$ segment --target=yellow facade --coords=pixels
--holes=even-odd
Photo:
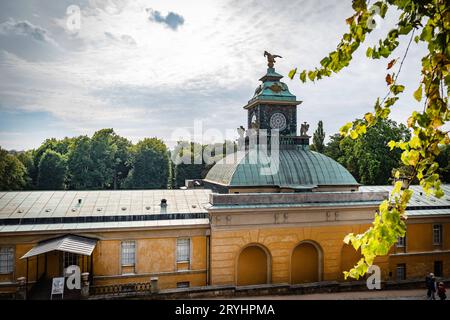
[[[189,228],[172,228],[148,230],[142,229],[134,229],[118,231],[102,231],[82,232],[78,235],[99,239],[92,255],[94,282],[95,286],[130,283],[149,282],[151,277],[158,277],[159,289],[175,288],[181,283],[189,283],[190,287],[210,285],[246,285],[264,283],[278,284],[283,283],[293,284],[322,281],[344,280],[342,272],[349,269],[359,258],[359,253],[342,242],[347,233],[359,233],[364,231],[370,226],[368,221],[363,223],[350,223],[330,221],[329,223],[311,223],[304,225],[276,224],[256,226],[236,226],[222,227],[206,225]],[[406,279],[423,278],[425,274],[434,271],[435,263],[441,263],[443,276],[450,276],[450,218],[446,217],[432,219],[415,217],[408,220],[406,242],[405,247],[393,247],[391,255],[377,258],[375,262],[381,268],[383,280],[396,280],[396,270],[399,265],[406,265]],[[0,246],[13,245],[15,252],[15,265],[13,273],[0,275],[0,282],[6,283],[27,275],[27,261],[19,258],[40,241],[55,237],[59,233],[24,233],[0,237]],[[135,241],[136,255],[134,266],[121,266],[121,241]],[[28,260],[28,280],[31,285],[45,272],[45,260],[41,254],[39,258],[39,268],[36,268],[37,257]],[[47,273],[49,277],[59,276],[61,271],[60,256],[56,251],[47,254]],[[177,262],[177,240],[181,238],[190,240],[190,261]],[[433,244],[433,227],[436,223],[442,226],[442,244]]]

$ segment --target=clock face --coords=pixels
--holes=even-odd
[[[286,117],[281,113],[275,113],[271,116],[270,121],[270,125],[272,129],[277,129],[281,131],[285,129],[286,127],[287,122],[286,121]]]

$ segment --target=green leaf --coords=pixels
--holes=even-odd
[[[405,87],[402,85],[393,85],[390,87],[390,91],[395,95],[399,94],[399,93],[403,92]]]
[[[301,72],[300,75],[300,79],[303,83],[306,82],[306,70],[305,70]]]
[[[415,99],[419,102],[421,101],[422,97],[422,83],[414,93],[413,95]]]
[[[331,61],[330,58],[326,57],[324,58],[320,61],[320,63],[323,67],[327,67]]]
[[[432,39],[433,33],[433,27],[431,25],[427,24],[423,29],[421,34],[420,36],[420,40],[428,42]]]
[[[288,77],[292,80],[297,72],[297,68],[296,68],[292,70],[291,70],[288,75]]]

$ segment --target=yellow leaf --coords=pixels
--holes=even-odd
[[[394,150],[392,149],[396,146],[396,142],[392,140],[390,141],[389,141],[388,145],[390,148],[390,150]]]
[[[419,102],[421,101],[422,97],[422,83],[414,93],[413,95],[415,99]]]
[[[353,140],[357,138],[358,137],[358,133],[354,130],[353,129],[350,133],[351,140],[352,138]]]
[[[392,193],[393,194],[398,194],[400,191],[403,184],[402,181],[397,181],[394,186]]]
[[[419,152],[415,150],[410,150],[409,153],[409,159],[408,161],[410,165],[415,166],[419,160],[419,156],[420,156]]]
[[[353,125],[352,122],[348,122],[348,123],[341,127],[340,130],[340,134],[343,136],[347,135],[348,131],[352,126]]]
[[[395,175],[394,175],[396,179],[399,179],[400,175],[400,171],[397,170],[395,173]]]
[[[416,136],[414,136],[409,142],[409,146],[412,148],[417,149],[421,144],[421,140]]]
[[[366,133],[366,126],[364,125],[359,125],[356,127],[356,131],[358,135],[361,135]]]

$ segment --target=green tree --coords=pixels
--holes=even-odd
[[[174,165],[174,173],[175,183],[174,187],[178,188],[185,185],[185,180],[190,179],[200,179],[204,177],[203,175],[205,170],[206,165],[203,159],[202,153],[204,149],[202,145],[192,142],[184,142],[179,142],[175,148],[174,152],[178,152],[178,160],[172,157],[172,160],[174,160],[178,163]]]
[[[387,254],[399,237],[403,237],[406,231],[406,207],[412,195],[409,185],[416,177],[426,193],[439,197],[443,197],[439,172],[439,163],[435,160],[441,150],[438,145],[450,145],[449,132],[442,128],[450,119],[448,100],[450,87],[450,8],[448,0],[390,0],[376,1],[369,7],[370,0],[352,0],[354,14],[346,20],[349,30],[342,38],[336,49],[320,61],[320,67],[310,70],[302,70],[299,75],[302,82],[319,80],[339,72],[350,64],[354,53],[365,40],[367,35],[375,29],[374,15],[384,18],[389,8],[399,12],[395,27],[376,46],[366,48],[366,56],[371,59],[389,58],[400,43],[401,37],[408,36],[406,49],[400,60],[392,59],[387,64],[387,75],[382,74],[386,81],[388,89],[385,97],[376,101],[373,112],[366,113],[362,119],[345,124],[341,129],[341,134],[355,139],[366,134],[367,128],[373,126],[382,119],[388,118],[392,107],[406,87],[398,83],[398,78],[412,42],[427,44],[427,54],[421,58],[422,67],[418,79],[418,86],[413,95],[417,102],[424,101],[420,111],[414,111],[406,121],[413,134],[408,140],[390,141],[388,145],[391,149],[398,148],[402,151],[401,160],[404,165],[411,167],[407,172],[412,172],[405,182],[397,181],[389,198],[381,203],[372,225],[365,233],[359,235],[349,234],[343,241],[352,244],[355,250],[361,249],[362,257],[350,272],[345,272],[346,277],[358,278],[366,273],[376,256]],[[291,79],[297,74],[297,68],[288,72]],[[398,170],[394,175],[394,179],[398,179],[401,174]]]
[[[167,148],[163,141],[156,138],[147,138],[137,143],[133,148],[131,159],[132,168],[129,173],[126,183],[126,187],[133,189],[143,189],[147,188],[151,189],[164,188],[164,189],[168,187],[169,165],[169,157]]]
[[[39,171],[38,178],[38,188],[44,190],[59,190],[64,189],[65,185],[64,183],[65,181],[67,166],[65,158],[59,153],[48,148],[43,154],[40,159],[38,170]]]
[[[37,187],[38,181],[37,183],[39,172],[39,164],[42,156],[47,150],[51,150],[56,152],[62,155],[67,155],[70,148],[74,141],[74,138],[65,137],[64,139],[59,140],[55,138],[51,138],[47,139],[36,149],[31,151],[32,156],[33,160],[33,165],[28,166],[29,174],[32,182],[30,183],[35,187]]]
[[[26,183],[24,187],[24,189],[29,190],[35,189],[35,185],[33,184],[32,175],[34,172],[38,172],[34,166],[33,155],[33,150],[27,150],[29,151],[20,152],[16,153],[16,156],[19,161],[23,164],[26,169],[26,175],[25,179]]]
[[[367,129],[367,133],[359,139],[354,140],[349,137],[343,138],[340,143],[340,147],[342,153],[336,160],[349,170],[358,182],[367,185],[382,185],[389,184],[392,169],[397,168],[401,165],[401,150],[395,150],[391,151],[387,145],[390,140],[406,140],[410,138],[410,133],[407,127],[402,124],[399,125],[394,121],[388,119],[378,121],[375,125]]]
[[[102,129],[94,133],[92,137],[83,136],[73,139],[69,146],[67,155],[68,161],[68,182],[70,189],[116,189],[120,188],[127,176],[130,169],[130,150],[132,145],[130,141],[116,134],[113,129]]]
[[[99,189],[109,189],[113,184],[115,173],[115,155],[117,151],[117,147],[114,142],[115,132],[111,129],[103,129],[94,133],[94,134],[90,141],[90,156],[93,163],[93,169],[91,173],[91,180],[94,188]]]
[[[76,137],[69,151],[67,157],[68,173],[67,177],[69,189],[73,189],[77,190],[84,189],[93,189],[95,185],[92,179],[92,172],[95,170],[94,163],[91,158],[90,153],[91,144],[90,143],[90,138],[86,136],[81,136],[77,138]]]
[[[22,163],[17,157],[5,150],[0,147],[0,190],[21,190],[26,184],[26,168]]]
[[[318,122],[318,126],[316,130],[313,135],[313,145],[311,146],[311,150],[316,151],[320,153],[323,153],[325,148],[324,141],[325,137],[325,133],[323,129],[323,123],[321,120]]]
[[[324,149],[324,154],[329,157],[337,161],[338,161],[339,158],[343,156],[343,152],[340,147],[340,144],[343,139],[343,138],[338,132],[337,134],[331,135],[329,140]]]
[[[441,180],[446,183],[450,183],[450,145],[445,145],[447,146],[441,146],[441,151],[439,155],[437,156],[436,160],[439,165],[439,172]]]

